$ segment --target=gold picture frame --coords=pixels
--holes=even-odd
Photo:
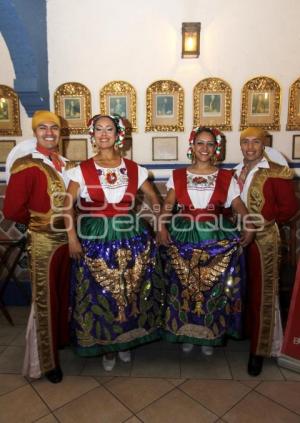
[[[162,137],[152,137],[152,161],[178,161],[178,137],[174,136],[164,136]]]
[[[194,127],[201,126],[216,127],[223,131],[232,131],[231,120],[232,94],[232,90],[229,84],[225,81],[219,78],[207,78],[202,80],[195,85],[193,92],[193,98],[194,108],[193,123]]]
[[[184,131],[183,121],[184,111],[184,92],[182,87],[177,82],[169,80],[160,80],[153,83],[147,88],[146,97],[146,125],[145,130],[146,132],[153,131],[165,131],[169,132]]]
[[[300,78],[298,78],[291,86],[289,91],[288,110],[288,116],[286,128],[288,130],[300,130]]]
[[[129,83],[125,81],[112,81],[103,86],[103,87],[100,91],[100,112],[103,114],[116,114],[123,118],[126,128],[126,132],[129,136],[131,132],[137,132],[136,113],[136,91],[133,86]]]
[[[0,136],[11,136],[22,135],[20,124],[20,119],[19,98],[16,92],[11,88],[5,85],[0,85]]]
[[[266,130],[271,130],[280,131],[280,85],[273,79],[266,76],[259,76],[247,81],[244,85],[242,91],[242,101],[241,114],[240,131],[250,126],[260,127]]]
[[[62,155],[71,161],[80,162],[84,160],[87,160],[88,156],[88,152],[87,139],[85,138],[80,139],[65,137],[67,138],[62,138],[61,143],[62,141]]]
[[[8,155],[12,149],[12,148],[16,146],[16,140],[0,140],[0,164],[5,164],[7,159]]]
[[[88,134],[88,129],[87,124],[91,116],[91,94],[87,87],[80,83],[74,82],[68,82],[59,86],[54,93],[54,99],[55,111],[62,119],[62,126],[61,131],[62,135],[79,134]]]
[[[297,160],[300,159],[300,136],[298,133],[297,135],[293,135],[293,143],[292,158],[293,160]]]

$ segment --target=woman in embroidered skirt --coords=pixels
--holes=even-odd
[[[152,275],[154,267],[156,248],[148,227],[138,216],[131,212],[138,188],[146,195],[153,206],[158,205],[158,199],[151,185],[147,179],[148,175],[147,170],[134,162],[121,157],[119,151],[125,136],[125,128],[121,119],[116,116],[95,115],[89,123],[93,143],[98,152],[93,158],[83,162],[68,173],[70,180],[68,191],[69,196],[65,203],[70,255],[74,260],[71,296],[72,313],[71,328],[72,339],[78,354],[82,356],[94,356],[103,354],[103,366],[106,371],[112,370],[116,361],[115,351],[122,361],[129,362],[131,358],[129,349],[136,345],[151,341],[158,336],[157,329],[160,310],[160,287],[154,285]],[[76,233],[73,204],[76,200],[79,211]]]
[[[213,346],[222,344],[226,335],[240,337],[242,329],[242,300],[244,285],[244,267],[242,250],[253,238],[253,226],[249,223],[240,235],[230,220],[224,217],[224,208],[232,207],[239,216],[245,216],[247,211],[239,196],[239,189],[231,171],[216,168],[214,163],[221,150],[221,135],[218,130],[199,126],[193,130],[190,136],[190,145],[188,157],[194,159],[189,167],[175,170],[167,183],[168,192],[163,207],[161,221],[170,219],[170,212],[177,201],[181,212],[173,216],[170,225],[161,224],[158,240],[162,245],[162,256],[166,259],[165,272],[167,279],[167,296],[164,321],[163,336],[170,341],[183,343],[182,348],[185,352],[191,351],[194,344],[200,345],[203,353],[210,356],[213,352]]]

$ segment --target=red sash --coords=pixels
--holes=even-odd
[[[187,213],[198,220],[202,220],[200,215],[203,215],[203,220],[210,220],[209,218],[210,214],[212,220],[215,215],[221,214],[224,207],[224,203],[226,202],[228,191],[233,174],[231,170],[219,169],[216,181],[216,186],[209,203],[206,208],[202,209],[196,208],[193,205],[187,189],[187,168],[181,168],[173,171],[173,177],[176,196],[179,204],[183,205],[183,213]]]
[[[113,216],[117,214],[127,214],[131,210],[133,201],[137,192],[138,186],[138,167],[136,163],[130,160],[123,158],[126,166],[128,178],[128,185],[123,197],[119,203],[108,203],[103,190],[95,164],[94,160],[92,158],[81,163],[80,166],[87,189],[92,202],[88,202],[81,198],[80,208],[82,212],[97,215]]]

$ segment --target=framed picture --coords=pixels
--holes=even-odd
[[[194,112],[193,121],[193,127],[201,126],[216,127],[221,130],[231,130],[231,103],[232,91],[230,85],[225,81],[219,78],[207,78],[197,83],[193,91]]]
[[[123,118],[127,118],[128,116],[128,111],[127,113],[128,105],[127,107],[128,100],[127,96],[110,96],[108,97],[109,101],[109,114],[116,115],[118,115]]]
[[[9,121],[9,99],[3,97],[1,98],[0,99],[0,122],[5,122]]]
[[[88,157],[88,153],[87,140],[83,138],[83,139],[62,138],[62,155],[71,161],[80,162],[87,159]]]
[[[0,136],[7,136],[22,135],[20,124],[20,119],[19,100],[18,96],[15,91],[11,88],[5,85],[0,85]]]
[[[210,93],[208,93],[203,95],[203,117],[216,117],[221,116],[221,112],[222,98],[223,97],[222,93],[214,93],[216,94]]]
[[[178,160],[178,137],[153,137],[152,140],[152,160],[155,161],[174,161]]]
[[[61,131],[62,135],[77,134],[83,134],[88,133],[87,123],[91,117],[91,96],[87,87],[79,83],[73,82],[69,82],[61,85],[57,88],[54,95],[55,111],[62,119],[62,127]]]
[[[176,82],[169,80],[161,80],[153,83],[147,88],[146,99],[146,124],[145,131],[167,131],[169,132],[184,131],[183,120],[184,98],[184,93],[182,87]]]
[[[256,117],[263,116],[269,116],[270,112],[270,93],[268,92],[255,92],[251,93],[251,116],[258,116]]]
[[[123,155],[121,156],[131,160],[133,159],[132,141],[132,138],[130,137],[126,137],[125,140],[121,153]]]
[[[115,114],[120,116],[124,121],[127,135],[130,136],[131,132],[137,132],[136,115],[136,91],[132,85],[125,81],[112,81],[107,84],[101,89],[100,94],[100,112],[103,114]]]
[[[0,162],[1,164],[5,164],[9,153],[16,144],[16,141],[14,140],[0,140]]]
[[[292,159],[300,159],[300,135],[293,135],[293,144]]]
[[[261,76],[252,79],[243,86],[242,93],[242,99],[241,118],[240,129],[242,130],[250,126],[257,126],[269,130],[280,130],[280,117],[279,113],[280,109],[280,87],[278,83],[271,78],[265,76]]]
[[[64,109],[63,107],[64,112],[64,116],[66,120],[72,120],[79,119],[81,115],[82,111],[82,99],[80,98],[70,98],[66,97],[63,99],[64,103]]]
[[[298,78],[292,85],[290,88],[289,94],[288,109],[288,119],[286,127],[287,130],[300,130],[300,78]]]
[[[273,135],[269,134],[267,134],[265,138],[264,144],[265,146],[272,147],[273,141]]]
[[[156,118],[162,117],[166,118],[170,117],[174,117],[174,96],[172,95],[157,95],[156,98],[156,104],[155,108],[156,114]]]

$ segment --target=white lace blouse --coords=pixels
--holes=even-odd
[[[128,176],[126,166],[124,160],[122,159],[121,163],[118,167],[110,168],[105,168],[101,167],[95,163],[96,169],[106,198],[109,203],[117,203],[121,201],[127,188],[128,182]],[[79,196],[87,201],[91,201],[82,173],[80,166],[71,169],[66,172],[70,180],[77,182],[80,186]],[[148,179],[148,172],[146,168],[138,165],[138,188]]]
[[[201,175],[192,173],[187,170],[187,189],[191,200],[194,207],[203,209],[207,207],[215,189],[218,170],[210,175]],[[239,187],[236,180],[232,177],[227,196],[227,198],[224,207],[229,207],[234,199],[240,195]],[[166,184],[167,190],[174,189],[173,173]]]

